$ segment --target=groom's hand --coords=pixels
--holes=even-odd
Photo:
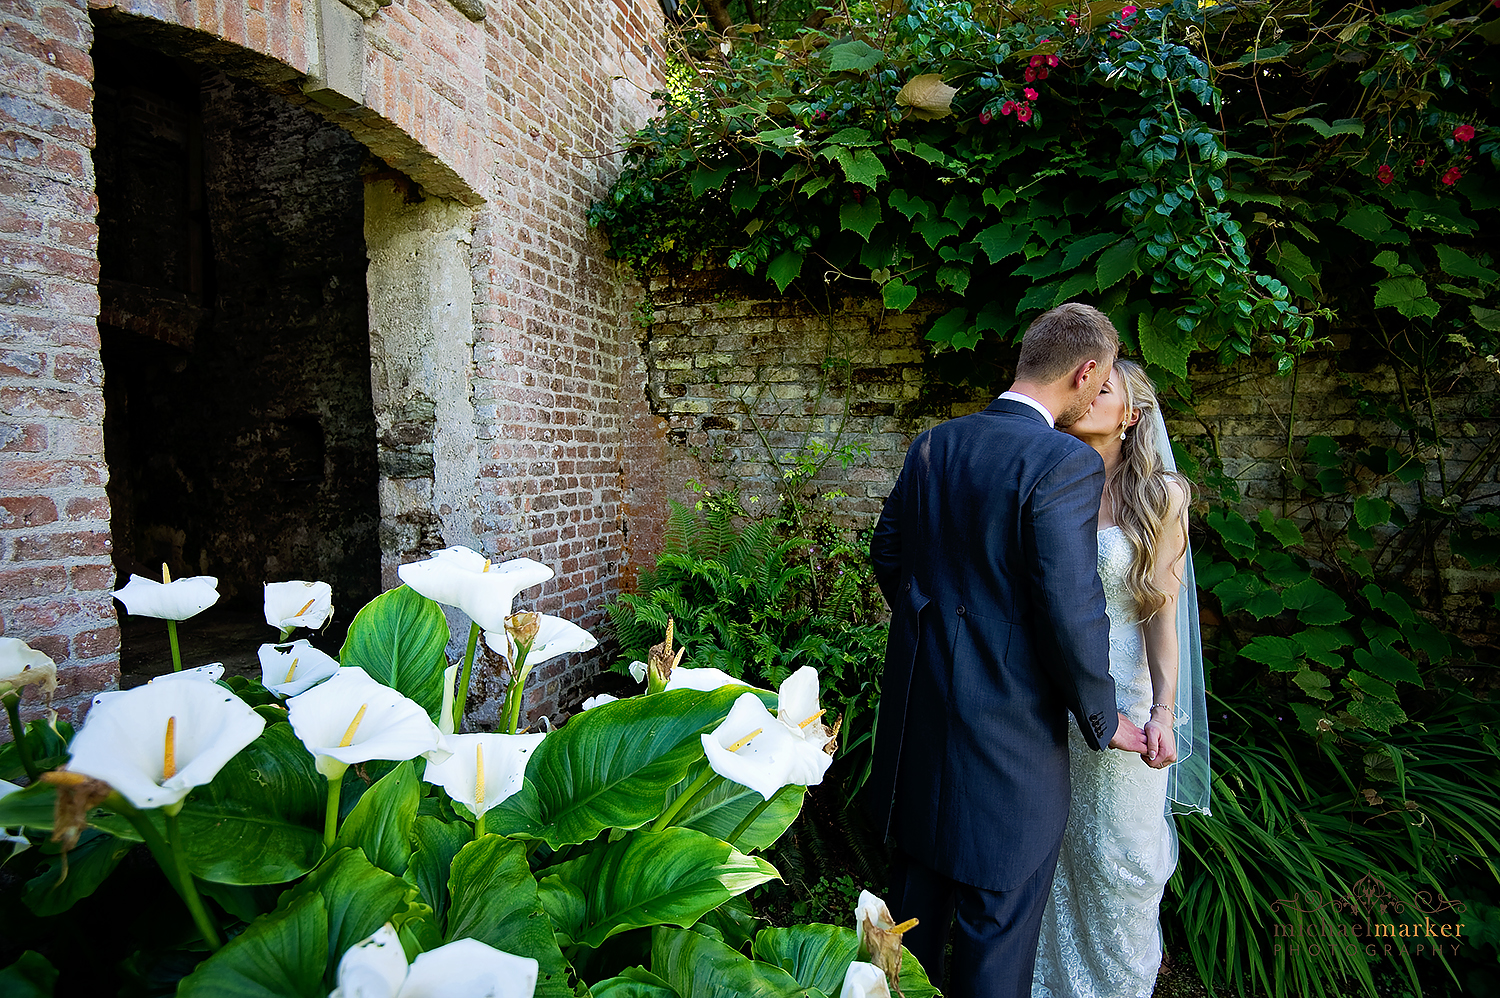
[[[1123,713],[1119,713],[1119,725],[1113,738],[1108,745],[1111,748],[1138,754],[1144,754],[1147,750],[1147,743],[1144,733]]]

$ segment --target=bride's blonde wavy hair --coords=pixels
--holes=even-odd
[[[1139,420],[1125,431],[1120,466],[1104,487],[1112,504],[1114,520],[1134,549],[1126,578],[1126,589],[1136,601],[1141,620],[1149,619],[1166,604],[1168,597],[1153,582],[1154,554],[1172,505],[1168,481],[1179,484],[1187,498],[1191,496],[1191,483],[1182,475],[1166,468],[1148,417],[1160,406],[1155,386],[1139,364],[1118,358],[1114,365],[1117,389],[1124,397],[1126,415],[1139,410]],[[1188,502],[1184,501],[1181,514],[1185,522]]]

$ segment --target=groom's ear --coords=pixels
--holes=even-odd
[[[1082,390],[1089,385],[1091,376],[1099,369],[1098,361],[1090,359],[1085,361],[1075,370],[1072,387],[1076,390]]]

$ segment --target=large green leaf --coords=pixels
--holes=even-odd
[[[1435,248],[1443,270],[1451,276],[1472,278],[1491,285],[1500,281],[1500,274],[1478,262],[1462,251],[1449,246],[1439,244]]]
[[[325,998],[324,972],[328,961],[328,920],[322,896],[313,892],[297,899],[285,908],[252,922],[250,926],[181,981],[176,992],[179,998]]]
[[[1181,378],[1187,378],[1187,362],[1191,352],[1197,341],[1195,336],[1182,330],[1169,313],[1160,313],[1154,320],[1143,313],[1138,318],[1138,340],[1143,356],[1147,363],[1167,370]]]
[[[1107,249],[1097,260],[1097,281],[1100,291],[1106,290],[1120,280],[1133,269],[1138,243],[1133,239],[1128,238]]]
[[[824,53],[829,62],[830,70],[834,72],[865,72],[875,67],[884,57],[880,50],[863,41],[857,39],[828,46]]]
[[[729,687],[706,693],[682,690],[624,699],[580,714],[542,741],[528,762],[523,789],[487,814],[487,829],[496,832],[543,839],[554,848],[590,841],[606,828],[636,828],[659,815],[667,790],[679,782],[703,752],[698,734],[718,724],[744,688]]]
[[[839,207],[841,229],[854,231],[867,241],[876,225],[881,221],[882,214],[879,200],[874,197],[865,197],[861,202],[847,201]]]
[[[802,998],[804,991],[795,979],[777,966],[747,958],[725,944],[689,930],[658,926],[653,933],[651,969],[679,994],[693,998]]]
[[[804,258],[804,254],[793,250],[787,250],[768,263],[766,276],[775,283],[779,291],[784,292],[791,282],[796,279],[800,272]]]
[[[450,636],[447,621],[439,605],[403,585],[372,600],[355,615],[339,657],[341,666],[361,668],[374,679],[397,690],[420,705],[436,721],[440,712],[442,699],[442,674],[447,664],[445,650]]]
[[[725,840],[763,799],[757,792],[731,781],[725,780],[716,783],[711,791],[702,796],[677,818],[675,824],[698,830],[716,838]],[[749,852],[767,848],[783,835],[799,813],[807,792],[805,787],[791,786],[774,800],[733,845],[738,849]],[[665,804],[669,804],[707,766],[706,761],[694,766],[685,780],[668,794]]]
[[[57,794],[56,789],[50,784],[40,783],[0,797],[0,828],[13,828],[26,827],[42,830],[49,830],[53,828]]]
[[[340,958],[349,947],[371,935],[396,914],[404,909],[415,893],[415,888],[404,880],[376,867],[357,849],[340,849],[284,898],[281,906],[286,907],[300,897],[315,893],[323,897],[328,929],[329,974],[335,971]]]
[[[413,762],[409,760],[403,762],[384,776],[362,795],[354,808],[344,820],[337,837],[337,846],[361,849],[373,865],[398,876],[404,874],[410,861],[412,848],[411,835],[420,797],[420,785]]]
[[[868,149],[848,149],[840,146],[836,153],[836,159],[849,182],[860,184],[873,191],[880,180],[887,176],[887,171],[884,163],[876,152]]]
[[[680,998],[676,991],[659,978],[640,967],[627,968],[618,976],[593,985],[590,991],[593,998]]]
[[[1315,626],[1335,624],[1347,620],[1351,616],[1343,599],[1312,579],[1307,579],[1285,590],[1281,595],[1286,608],[1297,611],[1299,620],[1306,625]]]
[[[462,847],[472,840],[472,830],[465,824],[457,822],[449,823],[428,815],[419,815],[413,825],[413,840],[415,845],[406,874],[407,878],[417,886],[422,899],[433,911],[439,925],[448,908],[447,884],[452,861]]]
[[[471,937],[503,951],[536,959],[540,968],[536,996],[540,998],[571,998],[572,992],[568,985],[566,964],[556,942],[551,921],[539,903],[536,882],[528,867],[525,844],[490,833],[464,846],[453,860],[449,883],[451,902],[445,941]]]
[[[1421,278],[1413,276],[1398,276],[1384,279],[1376,283],[1375,307],[1395,307],[1404,317],[1425,316],[1435,316],[1439,310],[1439,304],[1431,299],[1426,284]]]
[[[1031,236],[1031,230],[1027,225],[1016,226],[1006,220],[995,224],[978,233],[975,239],[992,263],[997,263],[1001,260],[1022,250]]]
[[[58,972],[43,955],[28,949],[12,964],[0,970],[0,993],[9,998],[52,998]]]
[[[1424,685],[1415,663],[1409,658],[1396,651],[1382,641],[1372,641],[1368,649],[1354,649],[1353,656],[1356,663],[1363,669],[1389,683],[1405,682],[1420,686]]]
[[[1339,224],[1365,239],[1374,242],[1392,241],[1386,237],[1392,226],[1390,220],[1378,207],[1368,204],[1349,212],[1341,219]]]
[[[892,278],[881,286],[883,304],[886,308],[899,312],[903,311],[915,301],[918,291],[916,287],[907,284],[900,278]]]
[[[1266,665],[1273,671],[1289,672],[1298,670],[1301,653],[1301,646],[1291,639],[1270,635],[1257,635],[1239,652],[1241,656]]]
[[[804,987],[817,989],[831,995],[839,993],[849,964],[858,957],[858,940],[855,931],[845,927],[822,924],[806,924],[783,928],[766,928],[757,933],[752,945],[753,958],[782,968]],[[917,959],[903,948],[900,987],[906,998],[930,998],[937,993]]]
[[[540,898],[564,943],[582,943],[595,949],[613,935],[630,929],[665,924],[687,927],[725,901],[771,879],[780,879],[776,869],[764,860],[742,854],[723,841],[689,828],[673,827],[659,832],[637,831],[620,840],[603,845],[584,856],[549,869],[540,886]]]
[[[132,847],[133,843],[94,829],[88,829],[65,858],[60,855],[48,856],[41,865],[41,871],[29,881],[23,899],[32,912],[40,917],[55,914],[66,910],[78,901],[91,895],[114,870]]]

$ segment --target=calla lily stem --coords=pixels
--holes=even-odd
[[[200,932],[212,950],[218,950],[222,945],[217,928],[209,916],[194,883],[181,842],[179,816],[174,810],[165,810],[165,816],[168,839],[178,872],[179,890]]]
[[[485,825],[485,814],[479,814],[476,819],[474,836],[475,840],[481,838],[486,834]]]
[[[181,672],[181,659],[177,631],[177,621],[172,619],[166,619],[174,672]]]
[[[710,767],[705,767],[704,772],[678,796],[650,827],[651,832],[660,831],[670,826],[676,817],[683,811],[713,789],[723,779]]]
[[[150,818],[123,799],[119,794],[111,795],[106,805],[122,814],[139,833],[168,880],[187,906],[201,935],[214,951],[222,946],[217,928],[209,917],[198,893],[181,847],[178,829],[178,816],[174,813],[165,815],[169,840],[163,838]]]
[[[454,703],[454,732],[461,730],[470,685],[472,666],[481,629],[479,623],[473,622],[471,626],[460,676],[458,694]]]
[[[34,782],[40,773],[30,754],[30,749],[25,737],[25,730],[19,715],[19,695],[13,691],[5,694],[0,699],[3,699],[13,736],[13,742],[29,782]]]
[[[531,649],[529,644],[517,649],[516,660],[506,698],[506,732],[513,735],[517,733],[525,683],[531,670],[525,665]]]
[[[324,841],[325,847],[332,851],[336,837],[338,817],[340,805],[342,780],[342,773],[339,779],[329,779],[326,814],[325,815]]]
[[[737,847],[738,840],[745,832],[749,830],[771,804],[781,798],[794,784],[786,784],[778,790],[769,799],[764,799],[757,803],[741,822],[734,829],[726,839],[731,845]]]

